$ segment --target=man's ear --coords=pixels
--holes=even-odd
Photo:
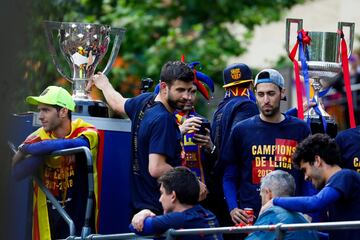
[[[176,193],[177,192],[173,191],[171,193],[171,202],[174,203],[178,200],[177,199]]]
[[[282,100],[286,99],[285,91],[286,93],[285,88],[282,88],[280,94],[281,92],[281,98]]]
[[[319,155],[315,155],[315,159],[314,164],[315,167],[320,167],[322,164],[322,160],[320,156]]]
[[[59,112],[59,116],[62,118],[64,118],[68,115],[68,111],[70,111],[66,108],[61,108]]]
[[[264,189],[265,193],[269,198],[270,199],[274,198],[273,197],[272,190],[271,192],[270,188],[265,187]]]
[[[167,89],[168,85],[164,82],[160,82],[160,91],[167,91],[168,87]]]

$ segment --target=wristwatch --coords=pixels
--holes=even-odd
[[[24,153],[23,146],[24,148],[24,143],[23,143],[19,145],[17,150]]]

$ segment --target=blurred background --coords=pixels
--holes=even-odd
[[[279,69],[291,80],[292,76],[292,64],[284,47],[285,37],[285,19],[289,17],[304,19],[304,30],[337,32],[337,21],[354,22],[359,27],[360,17],[356,10],[360,8],[360,2],[353,0],[327,0],[307,1],[303,0],[253,1],[232,1],[228,0],[210,1],[189,1],[164,0],[150,1],[100,0],[61,0],[49,1],[34,0],[18,3],[8,1],[13,13],[4,21],[11,22],[13,18],[24,18],[20,27],[13,27],[13,34],[6,33],[7,38],[14,38],[5,48],[10,51],[14,61],[12,68],[17,67],[18,76],[7,81],[15,82],[19,85],[11,95],[10,108],[18,112],[26,111],[30,108],[24,104],[23,98],[30,94],[39,94],[46,86],[54,84],[64,86],[70,90],[71,86],[69,82],[61,77],[56,70],[49,53],[42,23],[45,20],[72,22],[84,22],[105,24],[126,29],[125,37],[109,77],[115,89],[127,97],[131,97],[140,94],[140,79],[147,77],[152,78],[157,84],[161,67],[166,61],[179,59],[183,53],[187,62],[200,61],[202,65],[200,70],[209,75],[219,87],[211,101],[207,103],[202,97],[198,98],[197,111],[210,118],[213,111],[222,97],[222,70],[229,64],[236,62],[244,62],[252,68],[254,76],[261,68],[270,67]],[[95,88],[91,94],[94,99],[102,99],[101,95]],[[102,70],[106,62],[106,58],[96,69]],[[358,33],[354,45],[356,50],[359,45]],[[291,97],[286,107],[295,106]],[[293,82],[289,81],[289,94],[291,91]],[[21,47],[15,46],[22,43]]]

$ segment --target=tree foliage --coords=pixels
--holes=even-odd
[[[47,85],[54,84],[55,79],[59,78],[48,52],[42,26],[42,21],[47,20],[73,22],[86,22],[97,23],[126,28],[125,38],[121,46],[118,59],[109,77],[114,87],[126,96],[137,95],[141,77],[149,77],[158,80],[161,67],[166,61],[179,59],[183,53],[188,61],[199,61],[203,64],[202,71],[211,76],[219,85],[222,81],[221,71],[226,67],[228,57],[238,56],[244,53],[255,26],[279,20],[283,11],[296,4],[304,2],[304,0],[276,0],[272,1],[262,0],[216,0],[212,1],[198,0],[140,0],[136,1],[124,0],[58,0],[56,1],[33,1],[32,6],[32,15],[29,23],[29,34],[33,40],[29,49],[23,56],[27,69],[25,76],[26,86],[30,89],[30,93],[38,94]],[[239,39],[234,36],[233,23],[241,25],[245,30]],[[97,70],[102,70],[102,64]]]

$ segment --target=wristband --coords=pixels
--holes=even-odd
[[[216,149],[216,145],[213,145],[213,146],[210,153],[213,154],[214,154],[214,153]]]

